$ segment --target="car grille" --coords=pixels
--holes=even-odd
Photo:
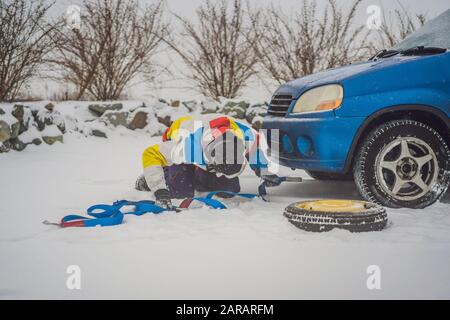
[[[288,94],[281,94],[279,95],[275,95],[270,103],[268,113],[270,115],[282,117],[286,115],[288,111],[290,105],[292,101],[292,95]]]

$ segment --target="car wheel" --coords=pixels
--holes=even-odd
[[[429,126],[419,122],[410,120],[398,120],[386,123],[378,127],[371,132],[360,149],[354,167],[354,176],[357,187],[364,199],[389,207],[396,208],[404,207],[417,209],[429,206],[437,201],[444,195],[450,184],[450,152],[448,146],[438,132]]]
[[[346,174],[330,173],[324,172],[306,171],[309,176],[316,180],[323,181],[349,181],[353,180],[353,172]]]

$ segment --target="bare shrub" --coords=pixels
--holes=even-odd
[[[375,39],[372,45],[371,52],[374,53],[386,48],[392,48],[416,30],[421,27],[427,22],[427,18],[425,14],[414,14],[402,7],[401,9],[397,9],[387,15],[383,14],[383,21],[381,27],[375,31]]]
[[[137,0],[84,0],[82,9],[81,29],[71,29],[66,28],[56,33],[54,37],[58,50],[49,60],[51,64],[58,67],[61,80],[74,84],[78,90],[77,99],[81,99],[87,93],[99,100],[114,100],[119,98],[125,89],[139,74],[153,72],[153,59],[160,44],[167,31],[167,26],[163,18],[164,11],[162,2],[141,7]]]
[[[355,13],[362,0],[355,1],[348,11],[337,6],[336,1],[329,0],[324,12],[320,17],[317,13],[316,2],[304,0],[302,7],[299,11],[286,14],[281,8],[272,6],[264,11],[263,17],[254,16],[252,20],[254,27],[261,36],[260,41],[256,42],[254,48],[261,63],[262,68],[267,76],[281,83],[319,71],[351,63],[366,55],[366,47],[365,39],[362,35],[364,26],[354,27]]]
[[[23,88],[36,74],[43,61],[43,58],[52,48],[49,34],[53,28],[47,21],[47,14],[52,5],[43,0],[0,0],[0,101],[10,101],[15,99]]]
[[[248,13],[241,0],[233,0],[231,7],[226,0],[221,0],[214,2],[207,0],[197,10],[197,23],[176,15],[176,17],[181,24],[182,32],[167,39],[168,43],[181,58],[189,69],[189,78],[191,78],[200,92],[215,99],[221,97],[232,98],[236,97],[255,73],[255,67],[258,61],[257,55],[253,48],[259,37],[257,31],[252,28]]]

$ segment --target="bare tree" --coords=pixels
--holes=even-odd
[[[43,0],[0,0],[0,101],[7,101],[14,100],[20,91],[37,72],[43,61],[43,58],[52,48],[49,34],[53,28],[47,22],[47,13],[53,4],[48,4]]]
[[[80,99],[88,93],[98,100],[114,100],[119,98],[125,89],[140,74],[154,71],[154,63],[153,59],[168,27],[163,18],[164,10],[162,1],[142,8],[137,0],[84,0],[82,9],[81,29],[63,29],[56,33],[54,39],[57,44],[58,50],[49,60],[51,64],[57,66],[64,81],[74,84],[78,91],[77,98]]]
[[[386,48],[392,48],[416,30],[421,27],[427,22],[427,18],[425,14],[413,14],[402,6],[401,9],[396,9],[388,15],[384,14],[382,24],[379,30],[375,31],[376,36],[371,48],[373,53]]]
[[[261,36],[260,41],[256,42],[254,48],[261,63],[262,68],[269,77],[281,83],[322,70],[344,65],[355,61],[366,55],[366,44],[363,35],[363,26],[355,27],[354,23],[355,13],[362,0],[356,0],[348,10],[338,7],[335,0],[329,0],[324,12],[320,17],[317,13],[316,2],[304,0],[301,10],[286,15],[281,8],[273,6],[265,10],[262,19],[257,15],[252,18],[254,27]]]
[[[168,39],[168,43],[182,59],[190,71],[189,77],[194,81],[198,90],[203,94],[216,99],[220,97],[234,98],[256,72],[254,68],[258,60],[253,48],[260,36],[251,27],[249,16],[241,0],[233,0],[231,7],[226,0],[220,0],[213,2],[207,0],[197,10],[197,24],[177,15],[183,29],[181,33]]]

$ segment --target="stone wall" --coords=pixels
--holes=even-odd
[[[9,105],[0,108],[0,154],[11,150],[22,151],[29,145],[34,145],[63,143],[65,134],[77,132],[87,136],[92,136],[100,138],[108,138],[112,132],[119,130],[141,131],[152,136],[161,135],[177,118],[188,115],[211,114],[225,114],[249,122],[256,130],[261,127],[263,117],[267,111],[267,104],[251,104],[245,101],[224,101],[220,103],[216,101],[206,99],[202,101],[182,101],[176,100],[168,102],[164,100],[149,103],[137,103],[130,107],[130,102],[104,103],[80,103],[74,102],[68,105],[56,105],[52,103],[45,104],[33,103],[32,105],[22,104]]]

